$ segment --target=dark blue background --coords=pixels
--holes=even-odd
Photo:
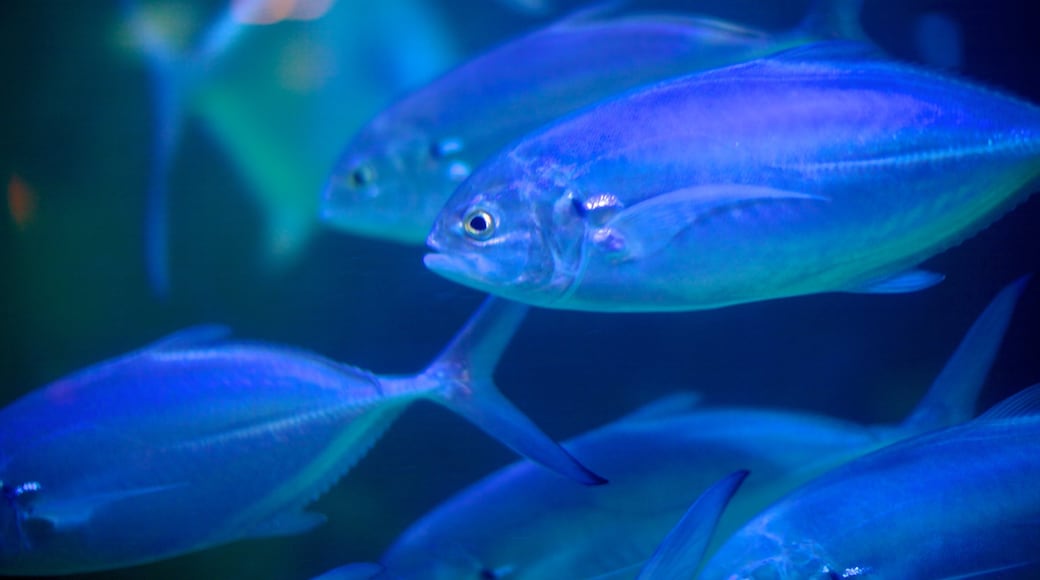
[[[111,39],[120,14],[115,3],[49,1],[5,3],[0,10],[0,128],[0,177],[21,176],[39,193],[39,209],[30,225],[17,228],[8,214],[0,218],[0,310],[0,402],[5,403],[64,374],[137,347],[178,328],[209,321],[230,324],[240,336],[296,345],[378,372],[397,373],[421,370],[479,304],[482,296],[436,277],[421,266],[422,251],[323,230],[296,262],[278,272],[264,268],[258,255],[262,222],[246,185],[199,126],[188,123],[172,175],[173,290],[167,302],[150,293],[142,259],[144,199],[151,121],[149,78],[140,62],[114,51]],[[918,399],[976,315],[1003,284],[1040,266],[1040,199],[1034,198],[977,236],[929,261],[925,267],[948,275],[941,285],[918,294],[889,296],[830,294],[682,314],[614,315],[534,310],[502,361],[497,377],[502,390],[550,434],[563,439],[608,421],[664,393],[685,387],[704,393],[705,403],[780,406],[825,412],[866,422],[899,421]],[[107,577],[307,577],[343,562],[374,559],[408,523],[459,487],[514,458],[508,451],[461,420],[429,404],[412,407],[360,465],[313,508],[330,516],[327,526],[295,538],[243,542],[149,566],[97,575]],[[1025,0],[865,0],[864,28],[882,47],[903,58],[916,58],[915,21],[926,11],[946,12],[963,27],[965,60],[959,74],[1040,104],[1040,34]],[[985,406],[1040,379],[1040,282],[1028,287],[983,396]],[[546,21],[517,13],[489,0],[431,0],[443,13],[462,46],[472,53]],[[797,22],[806,2],[721,1],[632,3],[637,6],[690,9],[777,30]],[[579,5],[567,1],[556,14]],[[201,5],[214,13],[220,2]]]

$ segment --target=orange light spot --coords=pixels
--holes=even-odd
[[[37,207],[37,195],[29,185],[17,174],[12,174],[9,180],[7,191],[7,200],[10,213],[18,229],[24,229],[33,221]]]
[[[231,9],[234,19],[239,22],[245,24],[263,25],[276,23],[288,18],[292,11],[295,2],[291,0],[233,0]]]
[[[333,4],[333,0],[297,0],[295,8],[292,13],[291,18],[298,20],[315,20],[324,16],[329,10]]]

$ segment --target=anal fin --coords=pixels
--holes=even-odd
[[[859,293],[884,294],[910,293],[929,288],[941,282],[945,277],[944,275],[923,270],[911,270],[895,275],[872,281],[862,286],[847,290],[848,292]]]

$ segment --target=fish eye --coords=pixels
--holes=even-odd
[[[494,234],[495,228],[495,222],[493,216],[485,210],[481,209],[474,209],[467,214],[463,220],[463,227],[467,235],[474,239],[481,240],[485,240],[489,238]]]
[[[357,188],[363,187],[374,181],[375,177],[375,172],[369,165],[360,165],[351,172],[349,176],[350,185]]]

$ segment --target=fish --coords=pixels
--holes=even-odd
[[[669,80],[596,105],[531,134],[503,150],[462,183],[444,207],[428,238],[427,268],[451,281],[507,298],[546,308],[611,312],[692,311],[822,292],[899,293],[918,291],[941,282],[943,275],[918,268],[918,264],[979,232],[1033,193],[1040,173],[1040,107],[949,75],[888,58],[866,43],[830,41],[797,48],[743,64]]]
[[[654,81],[744,61],[823,38],[865,38],[858,23],[861,0],[819,0],[801,25],[790,31],[770,33],[711,18],[677,14],[616,14],[619,3],[605,3],[581,10],[526,35],[508,41],[460,65],[399,100],[372,118],[344,147],[321,195],[320,210],[323,222],[339,231],[409,245],[422,245],[447,199],[472,171],[512,141],[560,117],[601,100]]]
[[[566,448],[611,482],[595,489],[569,485],[528,462],[518,462],[495,472],[455,494],[407,528],[376,563],[353,563],[328,571],[321,580],[343,580],[353,578],[452,580],[498,578],[508,579],[633,577],[698,495],[713,482],[735,471],[751,471],[722,516],[715,539],[705,545],[712,554],[727,536],[789,490],[842,463],[897,440],[968,420],[1027,279],[1022,277],[1002,290],[978,318],[913,412],[899,425],[864,425],[820,414],[748,407],[702,408],[698,396],[685,391],[655,401],[619,420],[563,443]]]
[[[317,194],[342,145],[342,135],[356,131],[372,111],[396,94],[425,82],[458,60],[459,51],[442,14],[423,0],[389,0],[371,6],[339,1],[314,21],[257,26],[247,23],[278,7],[268,0],[246,0],[227,4],[209,23],[200,23],[187,11],[130,0],[122,0],[121,6],[130,48],[141,58],[149,77],[154,119],[145,197],[144,256],[150,286],[157,297],[167,299],[172,291],[170,228],[171,180],[179,169],[177,162],[185,126],[194,121],[223,150],[259,210],[263,227],[259,263],[274,272],[295,262],[319,229]],[[178,42],[177,29],[198,28],[196,43]],[[380,54],[379,63],[372,63],[372,53]]]
[[[868,579],[1009,577],[1034,579],[1040,571],[1040,488],[1035,484],[1040,474],[1040,385],[1035,385],[1015,395],[970,422],[905,440],[860,458],[810,482],[768,508],[731,537],[703,569],[700,579],[786,578],[814,579],[863,577]],[[692,536],[694,549],[702,541]],[[665,572],[655,578],[675,578]]]
[[[190,328],[142,349],[87,368],[27,394],[0,411],[0,573],[46,575],[104,570],[154,561],[242,539],[298,534],[324,522],[323,515],[305,510],[360,460],[409,404],[420,399],[432,400],[458,413],[510,447],[583,484],[601,484],[605,481],[577,462],[500,394],[490,377],[500,355],[525,315],[526,306],[489,298],[427,369],[415,375],[380,375],[295,348],[226,340],[226,328],[211,326]]]

